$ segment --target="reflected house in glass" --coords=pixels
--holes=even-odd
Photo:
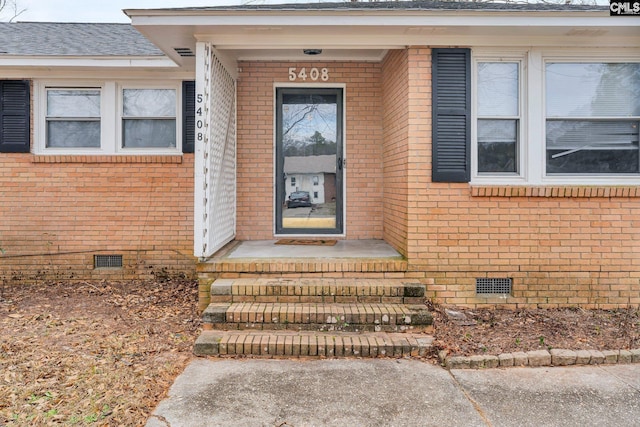
[[[297,191],[307,191],[311,196],[311,202],[315,204],[323,204],[327,202],[335,201],[336,195],[336,182],[335,178],[336,168],[336,155],[320,155],[318,156],[297,156],[285,157],[284,162],[285,184],[286,193],[285,200],[288,199],[291,193]]]
[[[340,2],[165,8],[126,10],[131,24],[26,22],[0,24],[0,213],[1,279],[5,281],[55,279],[139,279],[171,274],[200,278],[200,306],[207,307],[212,279],[267,275],[271,278],[393,278],[426,286],[426,297],[442,303],[467,305],[614,306],[640,304],[640,30],[638,16],[610,16],[608,6],[591,5],[421,1]],[[232,264],[219,259],[230,246],[289,239],[339,241],[333,253],[342,256],[341,244],[388,248],[393,258],[348,260],[335,255],[311,265],[291,257]],[[493,281],[511,284],[497,294],[485,295],[476,284]],[[311,206],[286,207],[293,192],[308,192]],[[107,256],[122,260],[121,267],[106,267],[94,260]]]

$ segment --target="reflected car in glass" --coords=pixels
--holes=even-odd
[[[312,205],[310,200],[310,196],[309,192],[305,191],[297,191],[290,194],[287,203],[287,208],[307,207],[311,207]]]

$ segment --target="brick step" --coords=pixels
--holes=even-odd
[[[400,258],[388,258],[327,258],[321,259],[299,258],[279,258],[273,259],[257,258],[218,258],[199,263],[196,268],[199,274],[227,274],[231,273],[258,274],[266,273],[270,274],[315,273],[395,273],[407,271],[407,261]]]
[[[379,304],[372,303],[334,304],[299,303],[211,303],[203,313],[203,321],[213,329],[274,329],[356,331],[402,331],[426,327],[432,324],[433,319],[431,314],[424,305]]]
[[[265,357],[372,357],[423,357],[429,353],[433,340],[431,336],[423,334],[397,333],[345,333],[274,331],[224,331],[210,330],[203,332],[197,340],[194,349],[194,354],[202,356],[247,355]]]
[[[216,279],[211,286],[210,293],[210,302],[269,302],[292,303],[379,303],[420,304],[424,302],[426,288],[424,284],[406,279],[365,279],[361,278],[347,279],[319,278],[312,279],[306,278],[293,279],[273,278],[251,278],[247,279]]]

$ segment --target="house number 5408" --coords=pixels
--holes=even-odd
[[[329,70],[326,68],[319,69],[317,68],[312,68],[308,69],[304,67],[299,70],[295,67],[290,67],[288,70],[289,81],[295,81],[299,79],[305,82],[308,78],[314,81],[320,80],[325,81],[329,81]]]

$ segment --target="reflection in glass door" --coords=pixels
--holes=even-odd
[[[342,215],[343,208],[342,201],[342,89],[308,88],[277,88],[276,93],[277,100],[276,113],[276,230],[277,234],[339,234],[343,232]]]

